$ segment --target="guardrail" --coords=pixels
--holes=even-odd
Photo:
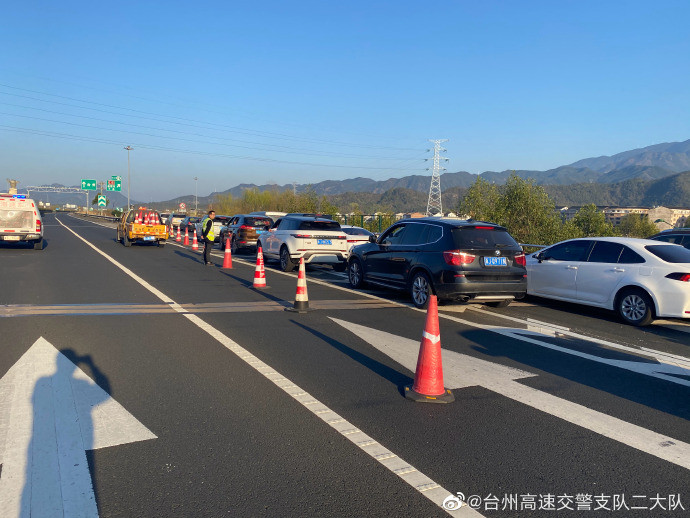
[[[119,221],[120,218],[112,216],[104,216],[92,214],[86,214],[79,212],[74,213],[85,217],[86,217],[104,220],[107,221],[112,221],[114,222]]]

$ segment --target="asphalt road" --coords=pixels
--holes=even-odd
[[[267,266],[268,290],[252,290],[253,256],[233,257],[233,270],[221,270],[222,252],[216,250],[214,267],[203,266],[200,255],[171,241],[164,247],[137,245],[127,248],[116,242],[113,228],[67,215],[45,216],[46,247],[43,251],[0,244],[0,380],[9,378],[11,370],[41,337],[74,363],[156,438],[84,447],[99,516],[131,517],[302,516],[474,516],[466,506],[450,514],[439,505],[445,497],[461,491],[482,516],[687,516],[690,512],[690,336],[681,322],[669,322],[642,330],[620,325],[612,314],[531,299],[501,310],[467,306],[442,306],[440,324],[446,379],[461,380],[453,389],[456,402],[446,405],[417,404],[403,398],[403,386],[412,382],[413,370],[396,355],[411,340],[419,342],[426,314],[410,307],[404,293],[348,290],[345,276],[317,266],[307,271],[310,313],[300,315],[282,310],[294,301],[296,277]],[[31,483],[10,485],[14,459],[25,454],[11,439],[22,422],[22,397],[38,407],[38,387],[23,388],[21,376],[0,387],[0,488],[18,487],[22,498],[41,505],[43,477],[36,413],[30,443]],[[97,405],[91,418],[96,435],[129,427],[121,417],[99,428],[105,410]],[[72,482],[60,471],[63,486]]]

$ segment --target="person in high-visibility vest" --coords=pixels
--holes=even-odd
[[[213,220],[215,217],[215,211],[211,210],[208,213],[208,217],[203,221],[202,228],[202,237],[204,241],[204,247],[203,256],[205,265],[210,265],[214,264],[210,260],[210,254],[215,240],[215,236],[213,224]]]

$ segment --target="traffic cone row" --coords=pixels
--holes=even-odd
[[[230,240],[226,238],[226,243],[224,255],[224,259],[223,263],[222,268],[227,269],[232,269],[232,264],[231,247]]]
[[[405,397],[417,402],[442,403],[449,403],[455,401],[452,392],[444,387],[439,323],[438,316],[437,298],[435,295],[430,295],[425,326],[422,337],[414,381],[413,385],[405,387]]]
[[[254,276],[253,288],[260,289],[267,288],[265,273],[264,261],[262,248],[259,246],[257,249],[257,258]]]
[[[193,238],[192,247],[193,250],[197,251],[199,247],[197,239],[197,235],[196,228],[194,230],[194,234]]]

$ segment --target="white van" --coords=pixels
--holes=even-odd
[[[28,242],[33,244],[33,248],[37,250],[42,250],[44,245],[43,236],[43,225],[41,215],[34,200],[26,198],[26,195],[0,193],[0,241],[13,242]]]

